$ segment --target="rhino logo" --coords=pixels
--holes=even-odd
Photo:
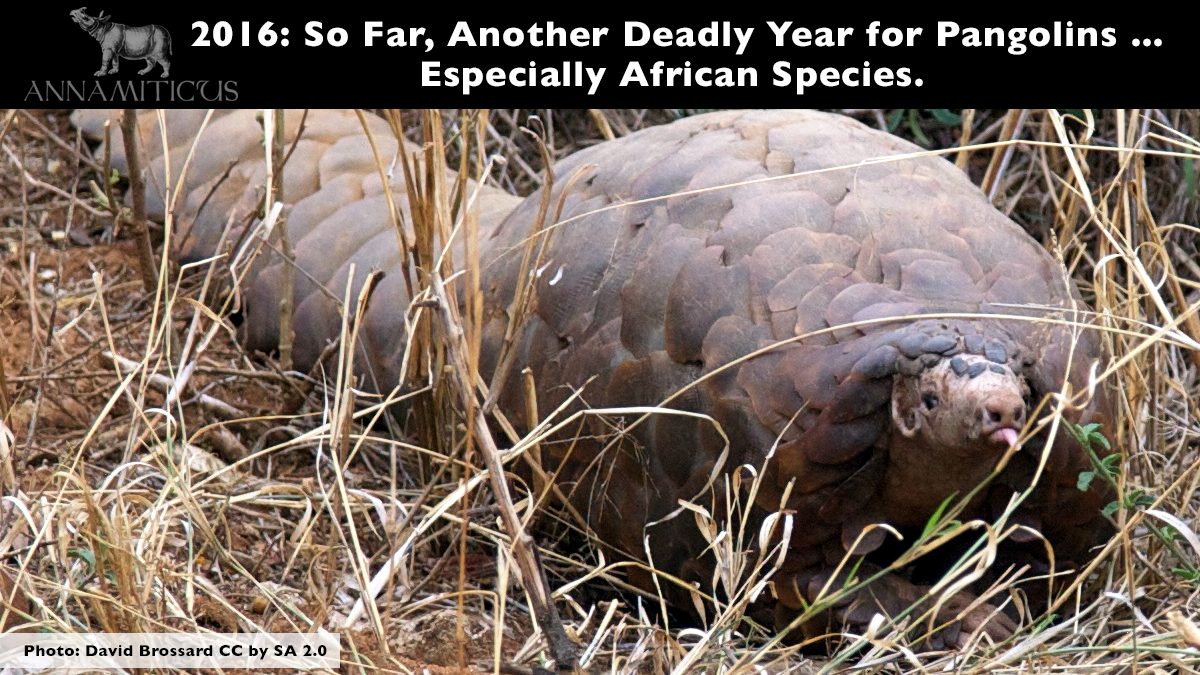
[[[141,76],[150,71],[157,62],[163,67],[162,77],[168,77],[170,65],[168,57],[171,53],[171,35],[163,26],[153,25],[133,27],[109,21],[110,17],[102,12],[96,17],[87,16],[85,6],[71,12],[69,17],[100,43],[102,51],[102,65],[96,76],[117,73],[120,59],[144,59],[147,66],[138,72]]]

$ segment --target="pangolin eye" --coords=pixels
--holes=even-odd
[[[923,404],[927,410],[932,410],[939,405],[940,402],[938,396],[931,394],[924,394],[922,397]]]

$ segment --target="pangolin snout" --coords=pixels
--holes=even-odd
[[[1018,396],[1013,393],[998,393],[984,401],[980,408],[981,428],[983,435],[993,442],[1000,443],[1011,446],[1016,444],[1019,431],[1025,424],[1026,414],[1024,401]]]

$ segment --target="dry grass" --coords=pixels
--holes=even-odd
[[[1009,213],[1059,255],[1104,322],[1114,361],[1096,374],[1119,403],[1121,425],[1105,432],[1124,457],[1114,476],[1119,485],[1118,532],[1058,607],[1059,622],[1034,620],[1008,642],[976,641],[965,651],[920,652],[906,628],[921,624],[915,615],[839,639],[835,654],[814,659],[743,620],[743,611],[773,570],[770,555],[751,568],[742,552],[759,534],[695,513],[717,544],[722,592],[709,594],[704,627],[676,627],[652,598],[615,594],[625,562],[552,535],[571,515],[551,512],[545,499],[495,497],[498,463],[535,452],[552,427],[576,423],[540,410],[546,424],[527,437],[491,438],[478,371],[480,304],[447,304],[445,284],[463,284],[474,300],[480,280],[477,247],[468,246],[465,262],[444,259],[438,242],[479,236],[459,203],[470,195],[443,180],[442,164],[521,193],[546,183],[545,162],[602,137],[668,119],[681,111],[542,111],[545,149],[519,128],[529,122],[519,111],[494,111],[488,116],[427,111],[391,117],[396,132],[433,142],[431,152],[404,165],[416,230],[409,382],[417,384],[418,437],[398,435],[381,409],[401,394],[379,400],[354,389],[352,349],[338,354],[336,371],[315,382],[243,356],[227,318],[195,301],[219,286],[212,265],[174,272],[164,259],[154,293],[142,292],[135,248],[88,185],[95,165],[60,115],[5,115],[0,180],[0,333],[0,488],[0,562],[17,583],[12,599],[37,626],[48,631],[341,631],[345,672],[485,672],[509,664],[545,667],[554,652],[530,610],[540,605],[528,555],[509,536],[518,520],[538,534],[554,605],[586,671],[615,673],[774,672],[1192,672],[1200,666],[1199,632],[1191,622],[1200,572],[1200,543],[1194,528],[1200,472],[1198,391],[1200,282],[1198,250],[1200,111],[1113,111],[1067,120],[1043,111],[975,111],[956,127],[901,117],[942,147]],[[952,537],[979,536],[949,510],[915,546],[914,554]],[[944,584],[969,581],[1005,529],[998,526]],[[350,344],[367,293],[347,298],[341,345]],[[753,489],[753,477],[743,472],[730,479],[729,495]],[[281,403],[312,390],[295,411]],[[856,111],[869,124],[888,115]],[[430,377],[448,366],[455,377]]]

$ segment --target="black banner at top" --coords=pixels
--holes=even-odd
[[[276,9],[232,3],[204,2],[173,5],[86,7],[26,5],[34,16],[8,35],[22,57],[3,81],[3,98],[10,106],[67,107],[125,103],[170,106],[304,106],[333,103],[365,106],[488,107],[578,106],[585,107],[897,107],[940,104],[1187,105],[1195,94],[1196,52],[1187,22],[1147,15],[1141,23],[1123,13],[1086,13],[1070,6],[1058,12],[1026,10],[1027,16],[970,16],[950,6],[920,15],[824,5],[818,13],[798,5],[771,10],[740,8],[734,17],[703,18],[692,7],[663,18],[644,18],[635,6],[623,17],[574,10],[572,19],[551,18],[520,7],[504,14],[471,11],[466,17],[416,18],[442,9],[434,6],[349,4],[281,5]]]

